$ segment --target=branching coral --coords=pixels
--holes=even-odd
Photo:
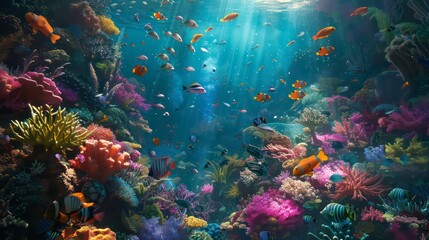
[[[332,127],[332,131],[340,135],[345,136],[348,140],[350,142],[359,144],[359,146],[364,146],[368,140],[369,140],[371,135],[369,133],[364,124],[353,124],[348,120],[344,117],[342,117],[342,122],[338,122],[336,121],[334,122],[334,126]]]
[[[282,181],[282,184],[279,190],[279,193],[283,194],[290,197],[294,200],[303,203],[306,201],[311,201],[316,199],[319,192],[319,191],[314,188],[309,182],[299,180],[292,178],[287,178]]]
[[[98,16],[98,17],[100,21],[101,30],[105,33],[111,35],[118,35],[120,34],[120,30],[116,27],[113,21],[109,18],[105,16],[100,16],[102,15]]]
[[[394,130],[401,130],[411,132],[415,132],[421,134],[429,135],[429,103],[423,103],[418,106],[414,108],[408,108],[403,105],[400,106],[400,113],[394,112],[389,115],[387,119],[383,119],[382,125],[387,127],[387,132],[390,132]]]
[[[211,162],[211,166],[212,170],[213,171],[209,172],[207,176],[211,179],[216,183],[227,183],[227,179],[231,171],[230,170],[229,165],[225,165],[221,167],[218,163],[214,162]]]
[[[54,153],[59,151],[63,152],[67,150],[67,148],[80,145],[89,134],[86,130],[80,126],[77,116],[74,114],[66,113],[66,109],[59,108],[57,111],[53,111],[52,107],[47,105],[45,110],[41,107],[35,107],[30,105],[31,112],[31,116],[26,122],[20,122],[16,120],[11,122],[10,127],[15,136],[18,141],[29,144],[33,146],[39,145],[43,145],[46,151],[52,152]]]
[[[289,160],[292,160],[304,157],[306,154],[306,150],[305,146],[299,144],[297,145],[292,149],[285,147],[281,145],[268,144],[261,150],[267,151],[267,154],[271,157],[276,159],[282,162]]]
[[[330,195],[331,198],[336,199],[341,199],[345,197],[350,197],[355,200],[368,200],[367,197],[372,197],[380,195],[384,192],[390,188],[383,185],[382,186],[383,176],[379,174],[371,174],[367,172],[360,170],[356,168],[351,169],[350,164],[339,165],[339,170],[344,173],[342,175],[344,179],[342,182],[335,183],[335,193]]]
[[[130,156],[127,152],[123,153],[120,152],[121,146],[118,144],[114,144],[111,142],[103,140],[86,140],[85,146],[80,146],[80,153],[74,160],[69,160],[70,165],[75,168],[85,172],[89,175],[88,176],[97,180],[102,183],[107,182],[112,173],[120,170],[129,167],[129,162]]]
[[[317,139],[315,132],[315,129],[320,126],[326,123],[327,118],[326,115],[322,114],[320,111],[310,107],[306,107],[300,115],[300,118],[296,120],[299,123],[310,129],[310,131],[312,139],[313,144],[319,146],[321,145],[321,141]]]
[[[423,164],[428,162],[427,154],[429,149],[422,144],[423,143],[418,141],[416,136],[409,142],[408,147],[404,146],[405,140],[402,138],[396,138],[395,142],[386,144],[385,148],[386,153],[386,157],[393,159],[395,162],[400,163],[401,161],[401,157],[405,156],[409,157],[411,163],[417,163],[424,163]],[[403,163],[406,164],[408,163]]]
[[[362,210],[361,215],[361,220],[364,221],[368,220],[373,221],[384,222],[383,213],[381,212],[377,209],[370,206],[369,208],[367,207]]]

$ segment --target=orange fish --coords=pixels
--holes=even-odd
[[[106,114],[103,114],[103,116],[101,120],[99,121],[100,123],[107,122],[109,120]]]
[[[145,42],[143,41],[140,43],[143,45],[145,45]]]
[[[156,146],[159,146],[160,145],[160,141],[159,138],[153,138],[152,141]]]
[[[291,41],[287,44],[287,47],[295,43],[297,41],[293,40]]]
[[[38,32],[40,32],[51,40],[51,41],[54,45],[58,39],[59,40],[61,36],[53,33],[53,29],[51,25],[49,23],[46,18],[40,15],[39,16],[34,13],[30,12],[29,12],[25,14],[25,18],[26,20],[32,28],[33,32],[34,35]]]
[[[269,101],[271,99],[270,95],[269,95],[265,93],[258,93],[255,97],[254,95],[254,100],[259,101],[257,102],[262,102]]]
[[[191,44],[196,42],[204,35],[202,34],[194,34],[194,35],[191,41],[190,40]]]
[[[298,101],[300,100],[306,96],[306,93],[302,91],[295,90],[289,94],[288,97],[293,100],[298,100]]]
[[[280,79],[279,81],[284,84],[286,85],[286,81],[284,79]]]
[[[292,87],[300,89],[307,86],[307,83],[304,81],[300,80],[296,80],[296,82],[292,84]]]
[[[262,65],[258,68],[258,72],[262,70],[264,67],[264,65]]]
[[[131,47],[135,47],[135,44],[133,43],[130,44]]]
[[[409,86],[409,82],[407,81],[402,85],[401,89],[403,89],[408,86]]]
[[[208,32],[212,30],[214,28],[211,26],[204,31],[207,32]]]
[[[147,72],[147,68],[145,66],[137,65],[133,68],[132,72],[137,76],[142,76],[146,74]]]
[[[221,19],[220,18],[220,22],[228,22],[232,20],[233,20],[239,16],[240,15],[236,12],[231,12],[233,13],[230,13],[225,16]]]
[[[335,48],[331,46],[326,47],[322,46],[316,54],[318,56],[327,56],[335,50]]]
[[[301,160],[300,161],[297,166],[293,169],[293,175],[296,176],[301,176],[305,174],[308,176],[312,176],[313,174],[313,170],[318,167],[319,167],[322,162],[328,161],[329,157],[326,155],[322,149],[320,149],[318,154],[310,156]]]
[[[329,37],[336,29],[335,27],[329,26],[327,27],[326,27],[317,32],[317,34],[312,37],[314,39],[312,40],[317,40]]]
[[[154,16],[156,20],[160,21],[161,20],[167,20],[167,18],[160,12],[156,12],[152,15]]]
[[[368,13],[368,7],[364,6],[362,7],[357,8],[349,15],[352,16],[362,15],[365,14],[367,11]]]

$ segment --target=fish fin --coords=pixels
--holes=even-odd
[[[92,202],[90,203],[82,203],[82,207],[84,208],[88,208],[94,205],[94,203]]]
[[[55,42],[61,38],[61,36],[57,34],[53,34],[53,32],[50,37],[51,42],[54,44],[57,43]]]
[[[325,153],[322,148],[319,152],[317,157],[323,162],[328,161],[329,159],[329,158]]]
[[[290,94],[287,95],[289,96],[287,97],[292,98],[292,95]]]
[[[313,171],[310,172],[309,171],[306,175],[310,177],[313,176]]]
[[[313,40],[317,40],[318,39],[317,36],[313,36],[312,38]]]
[[[319,161],[313,168],[314,169],[320,166],[320,165]]]
[[[325,56],[329,56],[329,52],[325,54]]]
[[[67,223],[70,219],[71,218],[67,215],[61,212],[60,212],[58,217],[58,221],[62,223]]]
[[[175,161],[174,161],[170,164],[169,168],[170,166],[170,169],[175,169],[176,167]]]
[[[183,92],[184,91],[188,88],[187,87],[183,85],[182,88]]]
[[[315,55],[320,56],[320,53],[318,52],[315,53],[317,54]]]
[[[356,212],[355,211],[351,211],[348,215],[348,216],[351,220],[356,221]]]
[[[86,201],[84,196],[83,193],[79,192],[75,192],[77,193],[73,193],[68,196],[73,196],[78,198],[79,199],[83,202],[84,202]]]
[[[294,84],[296,83],[292,84],[292,88],[293,87],[297,86]]]
[[[99,213],[95,213],[93,219],[97,221],[97,222],[101,222],[104,217],[105,213],[106,212],[101,212]]]
[[[165,175],[160,177],[160,179],[169,177],[171,175],[171,171],[168,171]]]
[[[301,99],[299,97],[295,99],[299,101]]]

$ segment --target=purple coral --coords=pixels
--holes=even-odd
[[[378,162],[384,159],[385,157],[385,149],[384,145],[380,145],[379,147],[374,147],[370,146],[370,147],[364,149],[364,154],[367,161],[374,162]]]
[[[387,132],[392,132],[390,131],[397,130],[410,131],[420,133],[424,133],[429,136],[429,103],[425,102],[414,108],[408,108],[403,105],[400,106],[400,113],[395,112],[391,114],[388,118],[383,118],[385,126],[387,126]]]
[[[150,109],[150,104],[145,103],[146,100],[139,94],[134,90],[136,86],[128,82],[125,82],[115,89],[115,90],[112,95],[112,101],[117,104],[125,108],[126,109],[130,109],[132,108],[137,109],[141,111],[146,111]]]
[[[268,222],[276,222],[278,226],[287,229],[292,229],[296,227],[302,222],[302,217],[303,209],[291,199],[286,199],[280,195],[277,190],[269,190],[262,195],[258,195],[253,197],[251,202],[247,206],[244,211],[246,218],[246,222],[249,224],[248,233],[254,232],[258,226],[266,224]]]
[[[181,223],[181,219],[178,219],[172,216],[170,216],[166,222],[162,226],[159,222],[159,218],[153,217],[149,219],[143,218],[143,227],[140,231],[138,236],[140,240],[146,239],[169,240],[178,240],[187,239],[184,230],[180,225]]]
[[[213,190],[213,185],[211,184],[204,184],[201,188],[201,194],[203,195],[207,194],[211,194]]]

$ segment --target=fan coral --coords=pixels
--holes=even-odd
[[[207,194],[211,194],[213,190],[213,185],[211,184],[204,184],[201,188],[201,194],[203,195]]]
[[[98,17],[100,21],[101,30],[105,33],[111,35],[118,35],[120,34],[120,30],[116,27],[114,23],[110,18],[103,16],[98,16]]]
[[[9,93],[9,95],[4,101],[3,105],[7,108],[14,110],[21,110],[27,107],[28,104],[31,104],[35,106],[42,106],[46,104],[56,107],[60,106],[63,98],[60,97],[61,93],[52,79],[46,77],[43,73],[32,72],[28,72],[17,77],[15,77],[15,81],[19,82],[21,86],[15,89],[15,91]]]
[[[97,16],[96,14],[87,1],[83,1],[83,2],[72,4],[70,6],[71,12],[71,16],[75,17],[75,21],[79,23],[82,29],[84,29],[88,34],[93,35],[99,32],[101,28],[100,24],[100,20]]]
[[[63,152],[67,150],[67,148],[80,145],[89,134],[86,130],[80,126],[77,116],[74,114],[66,113],[66,109],[59,108],[57,111],[53,111],[52,106],[46,106],[44,111],[42,107],[35,107],[30,105],[31,113],[31,118],[24,122],[20,122],[16,120],[11,122],[10,127],[17,140],[23,143],[27,143],[33,146],[39,145],[43,145],[47,151],[54,153],[59,151]]]
[[[185,233],[184,235],[183,230],[180,225],[182,220],[174,217],[170,216],[168,220],[162,225],[159,224],[159,218],[154,217],[147,220],[147,219],[143,218],[144,226],[140,231],[139,236],[138,234],[140,240],[147,240],[151,239],[164,240],[178,240],[187,239]]]
[[[270,219],[274,219],[279,227],[288,229],[292,229],[301,223],[302,216],[303,210],[292,200],[281,197],[277,192],[279,191],[271,190],[261,195],[257,195],[253,197],[251,201],[244,210],[246,222],[249,224],[248,233],[254,232],[258,226],[265,224]]]
[[[115,136],[113,132],[108,128],[105,128],[96,124],[90,124],[87,128],[87,129],[90,133],[90,136],[89,134],[88,139],[102,140],[111,141],[115,140]]]
[[[316,199],[319,192],[319,191],[314,188],[309,182],[299,180],[292,178],[288,178],[284,179],[281,186],[279,190],[279,193],[283,194],[290,197],[294,200],[302,203],[306,201],[311,201]]]
[[[423,103],[418,106],[414,108],[408,108],[403,105],[400,106],[400,113],[394,112],[388,116],[388,119],[384,118],[385,122],[386,123],[382,125],[387,127],[387,132],[392,132],[390,131],[397,130],[410,131],[424,134],[429,135],[429,103]]]
[[[21,84],[17,81],[15,80],[13,76],[11,76],[7,73],[4,71],[0,71],[0,100],[4,99],[8,94],[21,86]]]
[[[365,221],[366,220],[382,222],[384,221],[383,215],[384,214],[377,209],[376,209],[371,206],[369,208],[367,207],[362,210],[361,215],[361,220]]]
[[[68,237],[65,239],[85,240],[95,240],[99,239],[108,240],[116,240],[116,233],[109,229],[111,228],[100,229],[93,227],[87,226],[83,226],[70,236],[66,236]]]
[[[208,225],[206,221],[202,219],[197,218],[193,216],[189,216],[184,219],[185,225],[188,228],[199,228],[206,227]]]
[[[339,170],[343,172],[342,176],[345,179],[341,182],[335,183],[335,193],[330,195],[331,198],[336,199],[341,199],[345,197],[352,197],[352,199],[364,200],[368,200],[367,197],[377,196],[388,190],[389,188],[383,185],[382,186],[383,176],[379,174],[371,174],[367,172],[360,170],[356,168],[351,169],[349,164],[339,165]]]
[[[118,144],[114,144],[111,142],[103,140],[86,140],[85,146],[80,146],[80,154],[73,160],[69,160],[70,165],[75,168],[85,172],[89,175],[88,176],[97,180],[102,183],[107,182],[112,173],[120,170],[129,167],[129,162],[130,156],[127,152],[122,153],[120,152],[121,146]]]

